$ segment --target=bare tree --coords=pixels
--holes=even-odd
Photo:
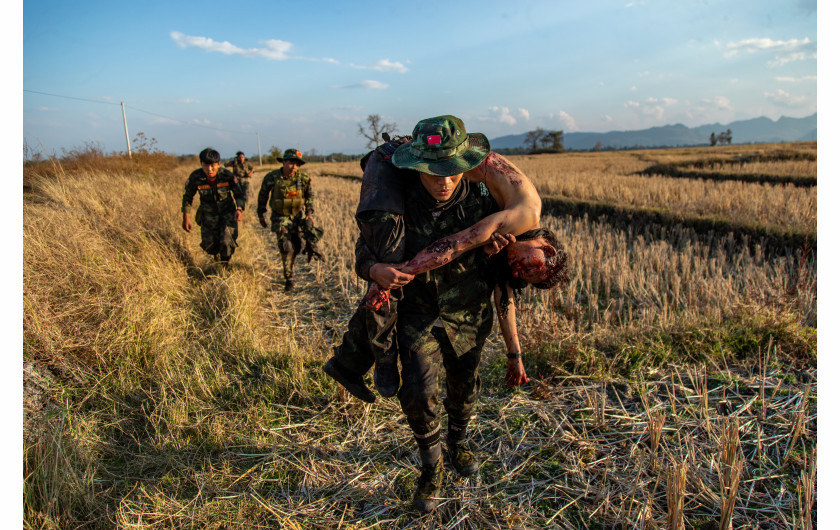
[[[553,131],[547,131],[540,140],[540,142],[545,148],[555,152],[563,152],[564,148],[563,144],[564,138],[564,134],[562,130],[557,130]]]
[[[545,131],[541,127],[537,127],[537,129],[530,131],[526,134],[524,138],[523,143],[530,148],[531,151],[535,151],[537,148],[537,144],[544,135]]]
[[[383,134],[390,134],[396,131],[397,125],[394,123],[382,123],[382,117],[378,114],[368,115],[366,125],[359,123],[359,134],[363,136],[368,140],[367,145],[368,148],[374,148],[383,141]]]

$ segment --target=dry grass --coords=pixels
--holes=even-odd
[[[476,479],[446,477],[441,508],[421,518],[408,506],[417,464],[412,438],[395,399],[365,405],[338,392],[321,370],[365,286],[352,273],[353,209],[358,198],[358,182],[324,176],[351,170],[312,163],[318,223],[325,228],[325,262],[299,262],[300,290],[283,294],[275,237],[256,223],[253,194],[231,268],[220,271],[198,247],[199,236],[181,232],[178,213],[183,179],[192,166],[111,171],[95,168],[30,170],[24,205],[24,386],[33,398],[25,426],[24,526],[28,528],[122,527],[291,528],[548,528],[694,526],[731,519],[733,527],[809,525],[814,511],[816,419],[815,342],[804,323],[815,314],[815,265],[791,257],[753,259],[737,243],[707,244],[688,233],[627,233],[584,219],[546,219],[568,246],[575,276],[571,287],[549,294],[526,290],[520,327],[533,384],[514,392],[504,387],[503,343],[493,335],[481,370],[485,388],[476,411],[472,441],[484,463]],[[730,467],[721,467],[722,441],[731,440],[736,420],[739,449]],[[743,466],[735,482],[731,470],[742,456]]]
[[[601,153],[572,153],[560,155],[516,156],[511,158],[535,183],[541,195],[545,197],[559,196],[573,199],[608,203],[620,206],[662,209],[677,215],[720,219],[739,224],[764,226],[778,231],[816,234],[816,187],[801,187],[732,181],[678,179],[661,176],[644,176],[637,174],[653,165],[722,156],[718,151],[696,148],[677,155],[668,150]],[[816,178],[816,160],[786,160],[779,162],[749,162],[732,170],[732,174],[762,172]],[[761,153],[759,146],[741,146],[740,154]],[[798,148],[801,152],[810,152],[810,143]],[[711,175],[717,168],[703,169]]]

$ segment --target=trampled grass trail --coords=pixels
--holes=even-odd
[[[640,330],[600,318],[564,324],[575,305],[575,292],[546,298],[529,293],[520,311],[531,383],[514,390],[505,388],[501,338],[494,332],[482,365],[483,390],[472,426],[472,441],[484,465],[475,479],[461,479],[448,469],[440,508],[422,517],[409,506],[418,468],[413,439],[394,398],[367,405],[339,391],[321,371],[365,287],[351,271],[356,228],[352,220],[359,184],[312,164],[316,194],[316,222],[325,229],[322,263],[298,258],[296,290],[285,294],[274,234],[259,226],[254,210],[262,171],[255,176],[237,251],[229,268],[220,270],[198,247],[199,236],[181,231],[178,212],[183,181],[191,167],[165,169],[65,170],[63,174],[30,174],[24,197],[24,358],[25,414],[24,526],[29,528],[110,527],[295,528],[558,528],[719,526],[721,519],[735,527],[806,527],[816,512],[816,368],[802,353],[811,351],[810,338],[784,312],[749,311],[713,326],[671,316]],[[604,237],[573,234],[574,218],[550,220],[571,237]],[[649,294],[626,294],[633,304]]]

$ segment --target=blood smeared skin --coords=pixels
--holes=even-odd
[[[497,307],[499,312],[499,316],[503,318],[506,317],[509,312],[509,310],[512,305],[512,300],[509,299],[505,302],[501,302]]]
[[[415,275],[441,266],[460,256],[465,251],[461,249],[474,247],[485,242],[484,240],[479,240],[480,230],[474,226],[463,231],[436,241],[421,251],[401,270],[406,273]],[[497,230],[501,226],[500,222],[493,230]]]
[[[485,171],[490,170],[494,171],[505,176],[513,186],[521,186],[523,183],[520,172],[504,158],[496,153],[491,151],[482,163]]]
[[[365,300],[365,308],[372,311],[377,311],[384,305],[390,309],[390,290],[382,288],[379,284],[372,282],[366,295]]]

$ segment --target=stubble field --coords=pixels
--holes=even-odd
[[[198,247],[199,235],[180,230],[179,211],[184,179],[198,162],[175,167],[163,156],[148,155],[130,163],[88,152],[64,161],[24,167],[24,526],[34,528],[118,527],[301,528],[680,528],[787,528],[810,528],[816,514],[816,144],[768,145],[510,157],[533,180],[544,199],[542,223],[556,231],[570,256],[571,285],[548,293],[528,289],[517,307],[529,384],[515,391],[504,387],[503,346],[496,332],[485,349],[482,394],[473,424],[472,441],[484,463],[477,477],[467,481],[447,471],[442,506],[423,517],[409,507],[417,466],[413,439],[394,398],[366,405],[343,393],[320,371],[366,286],[353,274],[354,212],[361,172],[356,163],[306,165],[316,192],[316,222],[325,229],[323,263],[298,260],[299,289],[284,294],[275,238],[255,221],[256,190],[269,165],[257,170],[232,266],[220,271]]]

